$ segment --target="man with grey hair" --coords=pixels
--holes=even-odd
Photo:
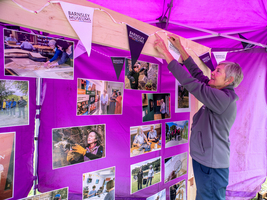
[[[150,180],[150,184],[151,186],[153,175],[154,177],[154,172],[153,167],[151,164],[148,171],[148,174],[146,186],[147,187]]]
[[[190,146],[190,154],[193,160],[193,168],[197,189],[196,199],[206,200],[217,199],[221,200],[225,199],[226,189],[228,184],[229,168],[230,147],[229,134],[231,128],[235,120],[237,107],[236,104],[238,97],[233,89],[239,85],[243,78],[242,68],[237,64],[230,62],[221,62],[211,74],[211,78],[206,77],[187,53],[181,43],[180,38],[174,35],[168,35],[168,40],[179,50],[184,66],[188,69],[189,73],[176,61],[167,49],[162,39],[156,34],[156,39],[154,46],[165,58],[168,64],[168,68],[179,82],[192,94],[201,102],[204,104],[194,116],[191,129]]]

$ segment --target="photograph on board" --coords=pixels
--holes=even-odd
[[[82,126],[78,127],[58,128],[52,130],[53,144],[53,168],[58,168],[75,164],[79,163],[86,162],[105,157],[106,143],[106,132],[104,123],[98,125]]]
[[[161,157],[157,157],[155,158],[138,163],[131,165],[131,194],[155,184],[161,182]]]
[[[15,167],[14,169],[15,163],[15,132],[11,132],[7,133],[1,133],[0,136],[0,200],[7,199],[13,197],[14,189],[14,175]]]
[[[138,60],[134,65],[132,68],[132,63],[131,59],[126,58],[125,71],[125,89],[145,90],[148,91],[157,91],[158,83],[158,71],[159,69],[158,64],[151,63]]]
[[[122,114],[123,108],[123,83],[119,82],[104,81],[98,80],[87,79],[77,78],[77,115],[118,115]]]
[[[83,200],[87,199],[94,200],[115,200],[115,167],[109,167],[111,168],[102,169],[97,171],[85,173],[83,175],[83,190],[82,192]]]
[[[166,200],[166,189],[163,190],[147,198],[146,200]]]
[[[186,200],[186,181],[184,180],[181,181],[171,186],[169,192],[170,190],[170,200]]]
[[[171,116],[171,100],[170,93],[143,93],[142,96],[142,112],[143,122],[150,121],[165,119],[169,119]]]
[[[187,152],[180,154],[167,158],[165,158],[164,163],[165,163],[164,167],[165,171],[164,176],[164,183],[165,183],[181,176],[187,173]]]
[[[188,120],[183,120],[185,121],[181,121],[167,122],[165,124],[165,133],[166,131],[165,138],[165,148],[175,146],[181,144],[188,143]]]
[[[161,124],[153,124],[149,125],[145,125],[141,126],[130,127],[130,136],[131,142],[130,155],[131,157],[144,154],[144,153],[148,153],[154,151],[160,150],[161,148],[161,140],[162,142],[161,133]]]
[[[189,112],[191,111],[191,107],[190,105],[191,103],[190,94],[184,87],[184,86],[179,83],[178,80],[175,80],[175,113],[184,112]]]
[[[28,81],[24,81],[6,80],[0,79],[0,127],[19,126],[24,125],[28,125],[29,123],[29,86]]]
[[[56,38],[62,36],[49,36],[49,34],[34,30],[28,29],[22,27],[18,27],[19,30],[10,29],[4,28],[3,40],[4,46],[4,67],[6,76],[36,77],[42,78],[63,79],[73,79],[74,67],[73,60],[73,54],[74,42],[62,39]],[[39,34],[34,33],[43,33],[43,35]],[[27,29],[30,32],[26,32]]]
[[[68,200],[68,187],[64,188],[63,188],[51,191],[36,195],[21,199],[19,200]]]

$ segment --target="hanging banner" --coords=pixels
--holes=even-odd
[[[243,42],[241,42],[244,49],[249,49],[255,46],[255,45],[249,43]],[[241,39],[247,40],[249,40],[240,34],[238,34]]]
[[[80,40],[79,40],[75,48],[74,58],[76,58],[80,56],[81,55],[86,52],[86,50],[84,46]]]
[[[168,49],[171,54],[174,58],[175,59],[178,61],[180,57],[180,54],[177,48],[169,41],[168,42]]]
[[[92,38],[92,26],[93,18],[94,8],[87,7],[69,3],[64,2],[60,2],[62,8],[64,12],[66,17],[74,30],[82,42],[88,54],[90,57]]]
[[[227,55],[227,52],[213,52],[214,56],[216,60],[217,64],[220,63],[220,62],[225,60]]]
[[[127,28],[128,38],[130,51],[131,53],[132,67],[132,69],[138,59],[147,40],[149,36],[146,34],[128,25],[127,24]]]
[[[115,71],[117,78],[118,81],[119,79],[119,77],[121,72],[124,65],[125,58],[123,57],[111,57],[112,61]]]
[[[207,52],[199,56],[199,57],[204,63],[207,67],[210,67],[208,68],[212,71],[214,71],[215,68],[214,67],[212,63],[211,58],[209,52]]]

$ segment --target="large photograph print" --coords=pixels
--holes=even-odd
[[[163,190],[147,198],[146,200],[166,200],[166,189]]]
[[[175,80],[175,113],[182,112],[190,112],[191,110],[191,105],[190,107],[191,101],[190,94],[185,87],[178,82],[178,80]]]
[[[18,30],[8,29],[4,29],[4,35],[3,39],[4,45],[4,61],[5,75],[10,76],[33,77],[45,78],[62,79],[73,79],[74,68],[73,61],[73,54],[74,42],[62,39],[58,39],[58,36],[51,37],[48,33],[36,34],[33,33],[41,33],[41,32],[34,30],[27,29],[32,33],[25,32],[26,28],[18,27]],[[22,29],[23,31],[19,31]]]
[[[68,200],[68,187],[64,188],[63,188],[47,192],[37,195],[36,195],[29,197],[21,199],[19,200]]]
[[[170,190],[170,200],[186,200],[186,180],[183,180],[171,186],[169,192]]]
[[[158,157],[148,160],[135,164],[131,165],[131,194],[155,184],[161,182],[161,157]]]
[[[1,106],[0,115],[0,127],[19,126],[24,125],[28,125],[29,123],[29,91],[28,87],[29,87],[28,81],[24,81],[4,80],[0,79],[0,108]]]
[[[123,108],[123,83],[119,82],[103,81],[99,80],[85,79],[77,78],[77,115],[118,115],[122,114]]]
[[[188,141],[188,120],[184,120],[186,121],[182,121],[166,122],[165,125],[165,133],[166,131],[165,138],[165,148],[175,146],[181,144],[187,143]]]
[[[109,167],[111,168],[102,169],[97,171],[86,173],[83,174],[83,190],[82,192],[83,200],[89,199],[87,200],[115,200],[115,167]]]
[[[0,136],[0,200],[7,199],[13,197],[14,179],[14,175],[15,167],[14,169],[15,163],[15,135],[14,131],[9,133],[1,133]]]
[[[157,91],[158,83],[158,71],[159,69],[158,64],[151,63],[137,60],[132,69],[132,63],[131,59],[126,59],[125,70],[125,89],[145,90],[148,91]]]
[[[131,144],[130,155],[131,157],[144,154],[144,153],[148,153],[154,151],[160,150],[161,148],[161,143],[162,139],[161,134],[161,124],[153,124],[149,125],[139,126],[134,127],[130,127],[130,132]]]
[[[53,129],[52,133],[53,141],[53,168],[58,168],[79,163],[86,162],[105,157],[106,151],[106,132],[104,123],[99,125],[83,126],[77,127],[61,128]]]

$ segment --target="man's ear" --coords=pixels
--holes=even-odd
[[[231,84],[234,80],[234,78],[235,77],[231,76],[226,80],[227,85]]]

